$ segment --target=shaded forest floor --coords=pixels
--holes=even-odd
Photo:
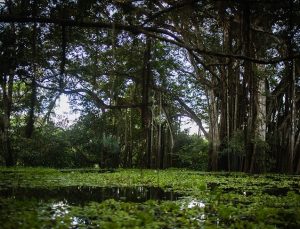
[[[2,228],[94,228],[197,228],[201,227],[208,228],[226,228],[230,227],[239,228],[300,228],[300,176],[293,176],[273,174],[261,175],[249,175],[241,173],[211,173],[174,169],[160,171],[152,170],[126,170],[122,169],[114,171],[88,170],[60,170],[40,168],[0,168],[0,224]]]

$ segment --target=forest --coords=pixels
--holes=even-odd
[[[4,228],[212,228],[299,228],[300,220],[300,0],[177,0],[0,0],[0,221]],[[69,106],[69,111],[59,115],[59,107]]]
[[[0,93],[1,129],[1,163],[8,166],[17,165],[68,167],[88,166],[98,163],[100,167],[123,167],[166,168],[176,166],[190,166],[213,171],[240,171],[253,173],[270,172],[300,173],[299,90],[300,54],[299,1],[119,1],[91,1],[5,1],[1,3],[1,89]],[[79,120],[68,126],[68,117],[60,120],[55,115],[54,109],[61,95],[67,95],[73,111],[79,113]],[[201,141],[186,135],[180,126],[183,116],[192,119],[199,129]],[[195,159],[197,163],[189,163]]]

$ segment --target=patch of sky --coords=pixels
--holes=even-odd
[[[181,118],[181,124],[180,128],[182,132],[183,131],[191,135],[196,134],[200,133],[199,132],[199,128],[197,124],[191,119],[188,117],[185,116]]]
[[[62,120],[64,120],[64,127],[68,127],[75,123],[79,117],[81,115],[77,112],[72,110],[70,106],[70,100],[68,96],[63,94],[62,94],[58,100],[57,100],[55,109],[54,110],[55,115],[56,116],[52,117],[56,124],[61,123]]]
[[[110,4],[106,7],[107,12],[109,13],[109,17],[112,18],[113,18],[113,17],[118,10],[117,9],[115,6],[116,5]]]
[[[272,32],[274,33],[278,33],[286,30],[287,28],[287,26],[286,25],[282,25],[280,24],[284,22],[278,22],[280,23],[275,23],[272,27]]]

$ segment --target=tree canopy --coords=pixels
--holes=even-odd
[[[131,167],[164,168],[174,166],[186,166],[203,169],[254,172],[270,171],[300,173],[300,13],[300,0],[281,1],[277,0],[230,0],[226,1],[200,0],[173,1],[169,0],[113,0],[109,1],[81,0],[6,0],[0,2],[0,122],[1,162],[7,165],[24,164],[55,166],[86,166],[95,163],[108,167]],[[67,130],[63,130],[53,123],[53,111],[58,99],[63,93],[69,97],[73,109],[81,113],[80,119]],[[181,117],[190,117],[199,127],[200,140],[182,135]],[[38,154],[49,155],[49,162],[60,160],[61,164],[42,163],[38,159]],[[72,164],[63,164],[70,159]]]

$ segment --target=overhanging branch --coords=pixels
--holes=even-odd
[[[39,87],[48,90],[60,92],[60,93],[68,95],[74,94],[78,94],[83,93],[87,96],[91,98],[95,105],[103,111],[107,110],[108,109],[117,109],[136,108],[141,108],[143,105],[141,103],[135,104],[125,104],[109,105],[107,104],[101,99],[92,91],[91,90],[82,88],[78,89],[61,89],[53,87],[50,87],[39,84],[36,85]]]
[[[209,135],[203,126],[202,121],[194,111],[181,99],[181,98],[177,97],[175,98],[184,109],[190,118],[194,120],[197,124],[203,133],[206,138],[208,139],[209,137]]]
[[[38,17],[33,18],[31,17],[18,17],[7,15],[3,16],[3,14],[0,18],[0,22],[5,23],[37,23],[54,24],[62,26],[77,27],[89,28],[110,29],[114,26],[115,29],[120,30],[131,32],[135,34],[145,34],[152,37],[178,46],[201,55],[205,55],[224,58],[230,58],[248,61],[259,64],[267,65],[268,64],[274,64],[295,59],[300,59],[300,54],[295,55],[291,56],[281,57],[276,57],[268,59],[261,59],[253,58],[248,56],[232,54],[222,53],[199,48],[190,46],[182,41],[179,37],[167,30],[162,29],[154,27],[146,27],[130,25],[125,25],[116,23],[98,22],[92,22],[94,21],[87,22],[65,19]]]

